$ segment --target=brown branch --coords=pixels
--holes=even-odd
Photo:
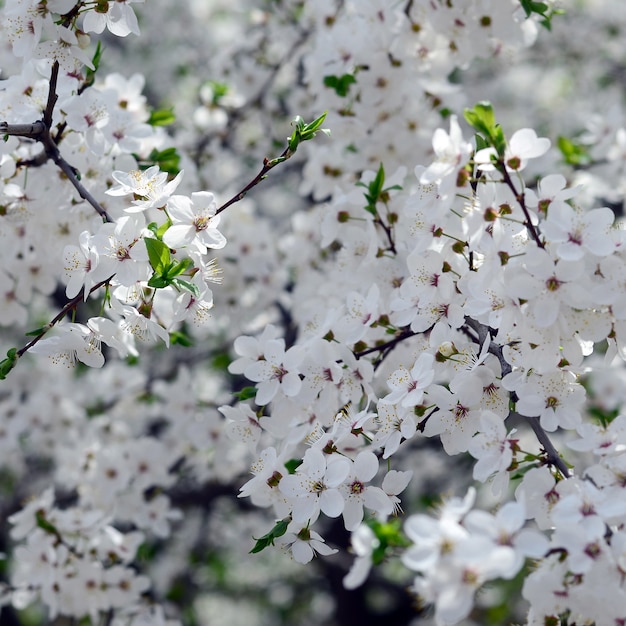
[[[271,160],[265,157],[263,161],[263,167],[254,179],[247,184],[244,188],[229,200],[217,209],[215,214],[217,215],[233,204],[242,200],[249,191],[265,179],[268,172],[280,163],[285,161],[292,156],[293,152],[287,147],[280,156]]]
[[[104,220],[108,222],[113,221],[107,212],[101,205],[79,181],[79,172],[62,157],[56,142],[52,138],[50,132],[53,114],[57,99],[56,87],[58,79],[59,65],[57,60],[52,67],[47,103],[43,114],[43,118],[31,124],[9,124],[5,122],[0,122],[0,134],[4,135],[25,137],[35,140],[43,145],[45,158],[41,163],[51,159],[63,172],[82,198],[89,203]]]
[[[64,173],[82,198],[90,204],[102,218],[106,222],[112,222],[113,220],[107,212],[102,206],[80,182],[78,176],[78,170],[69,164],[61,155],[57,146],[46,129],[43,137],[41,141],[44,146],[46,154]]]
[[[547,463],[557,468],[564,478],[572,476],[567,465],[561,457],[548,436],[545,430],[541,427],[539,417],[535,416],[528,417],[524,416],[522,417],[529,423],[546,454]],[[513,413],[509,413],[520,418],[519,414]]]
[[[529,423],[546,454],[547,463],[557,468],[565,479],[571,475],[568,466],[561,457],[551,441],[545,430],[541,427],[539,417],[535,416],[522,416],[517,413],[510,411],[508,416],[514,416]],[[489,348],[489,352],[497,357],[501,366],[501,374],[502,378],[512,371],[512,367],[504,358],[502,351],[502,346],[491,341]],[[472,330],[478,334],[480,346],[490,331],[486,326],[466,316],[466,323]],[[513,393],[511,393],[511,398],[516,399]]]
[[[58,98],[56,91],[59,71],[59,62],[55,61],[52,67],[46,107],[43,116],[43,122],[48,131],[52,126],[52,121],[54,109]]]
[[[393,339],[380,345],[357,352],[352,353],[358,359],[369,354],[377,352],[382,352],[393,348],[400,343],[406,339],[419,334],[419,333],[411,331],[403,331],[402,333]]]
[[[79,294],[67,302],[58,314],[42,328],[41,332],[35,336],[32,340],[16,352],[16,357],[19,358],[22,356],[45,336],[47,332],[61,320],[84,299],[84,289],[79,292]],[[109,283],[113,276],[112,276],[92,286],[89,292],[90,294]]]
[[[505,184],[509,187],[523,212],[525,217],[525,224],[527,229],[539,247],[543,248],[545,247],[542,241],[540,240],[538,232],[532,223],[530,214],[525,203],[524,195],[518,191],[504,163],[503,162],[499,168],[503,176]]]

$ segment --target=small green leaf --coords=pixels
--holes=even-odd
[[[160,227],[156,222],[152,222],[147,225],[147,229],[151,231],[155,235],[155,239],[162,240],[164,234],[172,224],[172,223],[168,218]]]
[[[305,124],[305,123],[301,116],[297,115],[292,122],[295,128],[292,134],[288,139],[288,147],[291,153],[296,152],[298,146],[302,141],[306,141],[312,139],[318,131],[329,135],[330,131],[327,129],[322,129],[321,125],[326,118],[327,112],[325,112],[309,124]]]
[[[152,110],[149,118],[147,123],[152,126],[165,126],[170,125],[174,123],[176,119],[175,115],[173,111],[173,107],[166,109],[158,109]]]
[[[177,175],[180,171],[180,155],[177,153],[176,148],[171,147],[161,151],[154,149],[152,150],[147,159],[143,158],[136,154],[133,155],[139,164],[139,169],[144,170],[154,165],[158,165],[160,170],[164,171],[173,176]]]
[[[191,347],[195,344],[193,341],[188,335],[181,331],[174,331],[169,333],[170,339],[170,343],[180,345],[184,347]]]
[[[169,247],[160,240],[151,238],[143,238],[147,249],[150,262],[151,265],[156,274],[164,274],[167,267],[170,263],[171,256]]]
[[[210,80],[206,84],[211,88],[212,94],[211,104],[217,105],[222,98],[229,92],[228,84],[216,81]]]
[[[56,527],[47,520],[44,513],[41,511],[37,511],[35,515],[37,524],[37,526],[48,533],[59,537],[60,534]]]
[[[290,475],[291,474],[295,474],[297,468],[303,463],[303,459],[291,459],[287,461],[284,464]]]
[[[592,158],[585,146],[570,139],[563,136],[559,136],[557,142],[558,147],[564,159],[565,163],[575,166],[581,166],[590,164],[592,162]]]
[[[180,278],[174,278],[170,280],[172,285],[180,290],[184,290],[188,291],[194,295],[195,297],[199,297],[200,294],[197,286],[193,283],[189,281],[184,280]]]
[[[164,277],[155,273],[148,281],[148,286],[149,286],[155,289],[161,289],[166,287],[170,285],[171,281]]]
[[[356,79],[354,75],[350,74],[345,74],[340,77],[332,75],[328,75],[324,77],[323,82],[324,85],[334,90],[338,96],[343,97],[347,96],[351,84],[356,84]]]
[[[477,151],[490,147],[490,143],[483,137],[482,136],[477,134],[476,136],[475,134],[476,148]]]
[[[532,13],[536,13],[543,16],[548,11],[549,7],[548,5],[542,2],[538,2],[533,0],[520,0],[520,3],[525,12],[528,18]]]
[[[319,131],[329,135],[330,131],[327,129],[322,129],[321,126],[325,120],[327,112],[325,112],[317,118],[312,122],[304,126],[302,130],[302,141],[308,140],[313,138],[317,134],[315,133]]]
[[[495,116],[492,105],[488,102],[479,102],[471,109],[464,109],[464,115],[465,119],[470,126],[487,141],[487,145],[495,148],[498,155],[503,157],[506,147],[506,140],[500,125],[496,123]]]
[[[239,401],[243,401],[254,398],[256,397],[257,389],[253,386],[248,386],[233,394]]]
[[[167,278],[173,278],[182,274],[186,271],[191,267],[193,267],[193,261],[188,256],[179,261],[176,260],[172,261],[163,273]]]
[[[169,228],[172,224],[172,223],[168,218],[156,231],[155,233],[158,239],[162,240],[162,238],[164,234]]]
[[[364,194],[368,204],[363,208],[376,217],[378,212],[376,206],[379,201],[383,201],[387,200],[384,196],[386,192],[393,190],[399,190],[403,188],[397,184],[386,188],[384,187],[385,179],[385,172],[382,162],[374,178],[374,179],[367,184],[360,182],[355,184],[368,190]]]
[[[493,128],[496,124],[495,120],[495,116],[492,105],[488,102],[485,101],[477,103],[472,109],[464,109],[464,116],[469,125],[477,131],[486,136],[490,136]]]
[[[228,373],[228,367],[232,361],[230,357],[227,352],[223,352],[215,354],[212,358],[211,363],[213,368],[224,373]]]
[[[564,14],[564,10],[556,8],[552,8],[546,3],[533,0],[520,0],[520,4],[525,12],[527,17],[529,17],[534,13],[544,18],[540,22],[547,30],[551,31],[551,21],[554,16]]]
[[[286,533],[288,526],[291,521],[291,516],[277,522],[273,528],[265,535],[258,539],[254,538],[256,542],[255,546],[250,551],[250,553],[257,553],[274,544],[275,539],[282,536]]]
[[[0,380],[4,380],[8,374],[15,366],[18,360],[16,348],[12,348],[7,351],[7,356],[4,360],[0,361]]]
[[[85,77],[85,86],[91,86],[95,81],[95,76],[97,71],[99,67],[102,56],[103,50],[101,43],[101,41],[98,41],[94,54],[91,61],[94,69],[86,68]]]
[[[47,331],[47,327],[42,327],[29,331],[25,333],[25,336],[38,336],[43,334]]]

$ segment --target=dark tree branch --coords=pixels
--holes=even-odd
[[[80,175],[77,169],[72,166],[62,157],[56,142],[50,134],[54,109],[58,97],[56,91],[59,69],[59,64],[56,60],[52,67],[47,103],[41,120],[28,124],[9,124],[5,122],[0,122],[0,134],[7,136],[18,136],[32,139],[42,144],[46,158],[41,160],[37,159],[31,160],[32,164],[41,164],[51,159],[63,172],[82,198],[90,204],[105,221],[112,223],[112,219],[101,205],[80,182]]]
[[[17,359],[19,358],[43,338],[48,331],[62,319],[83,300],[83,289],[79,294],[67,302],[61,310],[49,323],[45,325],[37,335],[28,343],[16,352]],[[113,277],[112,276],[94,285],[88,293],[92,293],[110,282]]]
[[[249,191],[265,179],[268,172],[281,162],[283,162],[292,156],[293,152],[287,147],[278,158],[274,159],[264,158],[262,168],[255,178],[251,181],[239,192],[229,200],[217,209],[215,214],[218,215],[232,205],[242,200]]]
[[[539,247],[543,248],[545,247],[539,236],[537,230],[532,223],[530,214],[525,202],[524,194],[518,191],[504,163],[499,168],[503,176],[504,181],[511,191],[525,216],[525,224],[527,229]]]
[[[354,353],[354,356],[358,359],[369,354],[380,352],[387,352],[406,339],[414,336],[420,333],[408,330],[404,330],[400,335],[389,341],[374,347],[365,349]]]
[[[547,463],[557,468],[564,478],[567,478],[571,476],[570,471],[566,464],[561,457],[548,436],[546,432],[540,425],[539,417],[535,416],[528,417],[524,416],[524,419],[529,423],[546,454]],[[515,413],[509,414],[522,417]]]

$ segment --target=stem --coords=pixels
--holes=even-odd
[[[263,161],[263,167],[254,179],[247,184],[244,188],[229,200],[217,209],[215,214],[217,215],[233,204],[242,200],[248,192],[266,178],[267,173],[277,165],[285,161],[292,156],[293,152],[287,147],[280,156],[271,160],[265,157]]]
[[[38,141],[43,145],[45,158],[41,163],[52,160],[63,172],[82,198],[89,203],[106,222],[112,222],[112,219],[101,205],[80,182],[78,170],[69,164],[62,156],[56,143],[52,138],[50,134],[54,109],[58,98],[56,91],[59,69],[59,64],[56,60],[52,67],[47,102],[42,119],[31,124],[9,124],[5,122],[0,123],[0,134],[25,137]]]
[[[394,347],[399,343],[410,337],[420,334],[412,331],[403,331],[401,334],[388,342],[379,345],[374,347],[363,350],[352,354],[358,359],[369,354],[377,352],[381,352],[392,349]]]
[[[68,314],[70,310],[74,309],[84,298],[84,288],[79,294],[67,302],[61,310],[47,325],[43,327],[42,331],[28,343],[16,352],[16,357],[19,358],[43,338],[49,330]],[[92,286],[89,292],[90,294],[109,283],[113,276],[112,276]]]
[[[568,478],[571,474],[567,465],[563,460],[554,446],[545,430],[541,427],[539,417],[535,416],[522,416],[513,412],[509,412],[509,416],[515,416],[528,422],[533,430],[539,442],[542,446],[546,454],[548,464],[557,468],[564,478]],[[512,367],[504,358],[502,352],[502,346],[498,345],[491,341],[489,348],[489,352],[497,357],[501,366],[501,374],[502,378],[512,371]],[[488,327],[466,316],[466,325],[476,332],[481,345],[489,331]]]
[[[112,222],[113,220],[107,212],[101,205],[79,181],[77,175],[77,170],[66,161],[61,155],[59,150],[46,129],[42,142],[45,148],[46,155],[61,169],[78,192],[80,196],[92,206],[105,222]]]
[[[43,116],[43,122],[48,130],[52,127],[52,119],[54,110],[58,97],[56,92],[59,69],[59,62],[55,61],[52,67],[49,85],[48,97],[46,107]]]
[[[525,203],[524,195],[518,191],[504,163],[501,163],[501,171],[504,181],[511,191],[522,210],[525,217],[525,224],[527,229],[539,247],[543,249],[545,247],[542,241],[540,240],[539,235],[532,223],[529,211]]]
[[[548,464],[549,464],[557,468],[564,478],[570,477],[570,471],[566,464],[560,456],[558,452],[549,438],[545,430],[541,427],[539,419],[536,415],[531,417],[525,417],[526,421],[529,423],[546,454]]]
[[[374,223],[379,225],[383,230],[386,234],[389,245],[387,249],[393,254],[396,255],[397,253],[394,240],[393,238],[392,227],[384,223],[379,215],[374,221]]]

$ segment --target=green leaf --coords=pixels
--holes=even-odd
[[[147,123],[152,126],[165,126],[170,125],[174,123],[176,119],[175,115],[173,111],[173,107],[166,109],[158,109],[152,110],[149,118]]]
[[[42,327],[29,331],[25,333],[25,336],[38,336],[43,334],[49,329],[46,327]]]
[[[290,475],[291,474],[295,474],[297,468],[303,463],[303,459],[291,459],[287,461],[284,464]]]
[[[302,141],[308,140],[313,138],[317,134],[315,133],[319,131],[329,135],[330,131],[327,129],[322,129],[321,126],[325,120],[327,113],[326,111],[312,122],[307,124],[306,124],[302,130]]]
[[[548,11],[549,7],[548,5],[542,2],[538,2],[533,0],[520,0],[520,3],[525,12],[528,18],[532,13],[536,13],[542,16]]]
[[[347,96],[351,84],[356,84],[356,79],[354,75],[350,74],[345,74],[340,77],[332,75],[328,75],[324,77],[323,82],[324,85],[334,90],[338,96],[343,97]]]
[[[211,364],[213,368],[224,373],[228,373],[228,367],[231,362],[231,358],[227,352],[223,352],[215,354],[212,358]]]
[[[164,277],[155,273],[148,281],[148,286],[157,289],[161,289],[166,287],[170,285],[171,281]]]
[[[306,141],[312,139],[318,131],[326,134],[330,134],[329,129],[322,129],[321,125],[326,118],[327,112],[325,112],[309,124],[305,124],[304,120],[298,115],[293,119],[292,124],[295,128],[292,134],[288,139],[288,147],[291,152],[292,153],[296,152],[298,146],[302,141]]]
[[[193,341],[188,335],[181,331],[174,331],[169,333],[170,339],[170,343],[180,345],[184,347],[191,347],[195,344]]]
[[[495,116],[492,105],[488,102],[485,101],[477,103],[472,109],[465,108],[464,112],[464,116],[469,125],[478,132],[486,136],[490,136],[493,128],[495,127]]]
[[[184,280],[180,278],[172,278],[170,284],[181,290],[185,290],[191,292],[195,297],[199,297],[200,294],[197,286],[193,283],[189,281]]]
[[[94,54],[91,61],[94,69],[86,68],[85,79],[85,86],[91,86],[95,81],[95,76],[100,64],[102,56],[103,50],[101,43],[101,41],[98,41]]]
[[[400,189],[402,188],[396,185],[388,188],[384,188],[385,178],[385,172],[382,162],[374,178],[374,179],[367,184],[360,182],[355,184],[368,190],[364,194],[368,204],[364,209],[376,217],[377,213],[376,204],[383,199],[381,198],[385,192],[394,189]]]
[[[551,21],[554,16],[564,14],[564,10],[555,8],[552,8],[546,3],[533,0],[520,0],[520,4],[525,12],[528,19],[533,13],[545,18],[539,22],[548,30],[551,31]]]
[[[211,104],[217,105],[222,98],[229,92],[229,88],[228,84],[216,81],[210,80],[205,84],[211,88],[212,94]]]
[[[169,228],[172,224],[172,223],[168,218],[156,231],[156,235],[158,239],[162,240],[162,238],[164,234]]]
[[[590,164],[592,162],[592,158],[585,146],[570,139],[563,136],[558,136],[557,145],[564,159],[565,163],[575,166],[581,166]]]
[[[286,532],[288,526],[291,521],[291,516],[277,522],[273,528],[265,535],[258,539],[254,538],[256,542],[255,546],[250,551],[251,554],[260,552],[271,545],[274,545],[274,540],[279,537],[283,536]]]
[[[38,527],[50,534],[54,535],[58,537],[61,535],[54,525],[49,522],[46,518],[44,512],[38,510],[35,515],[37,524]]]
[[[483,137],[482,136],[477,134],[475,137],[476,145],[476,149],[477,151],[490,147],[490,143]]]
[[[495,148],[497,153],[501,157],[504,155],[506,147],[506,140],[500,125],[496,123],[495,116],[492,105],[488,102],[478,102],[472,109],[465,108],[464,113],[465,120],[472,128],[487,141],[487,145]]]
[[[173,223],[168,219],[159,227],[156,222],[152,222],[147,225],[148,230],[152,232],[158,240],[162,240],[163,235]]]
[[[173,176],[177,175],[180,171],[180,156],[174,147],[173,147],[160,151],[153,149],[147,159],[142,159],[139,155],[135,154],[133,155],[139,164],[139,168],[144,170],[153,165],[158,165],[160,170],[164,171]]]
[[[169,278],[173,278],[182,274],[191,267],[193,267],[193,262],[191,258],[186,257],[179,261],[177,260],[172,261],[169,265],[163,274]]]
[[[147,249],[150,262],[151,265],[156,274],[163,275],[170,262],[171,256],[169,247],[160,240],[151,238],[143,238]]]
[[[250,399],[255,398],[257,391],[256,387],[252,386],[248,386],[233,394],[238,400],[243,401]]]
[[[12,348],[7,351],[7,358],[6,358],[0,362],[0,380],[4,380],[8,374],[15,366],[18,360],[16,348]]]

